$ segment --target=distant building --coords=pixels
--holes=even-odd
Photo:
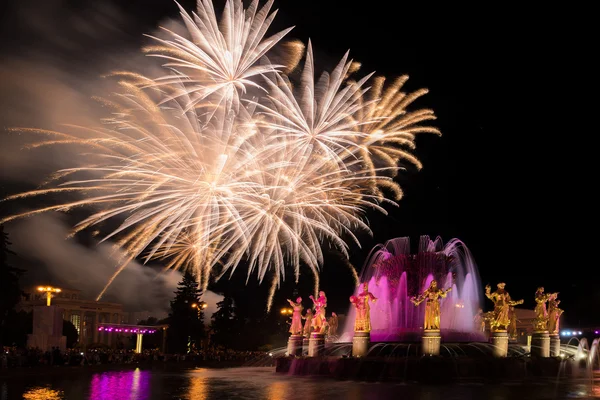
[[[536,316],[536,314],[534,310],[515,307],[515,311],[517,320],[517,342],[524,344],[529,344],[529,338],[532,334],[534,329],[534,324],[533,322]]]
[[[53,295],[52,304],[63,309],[63,319],[72,322],[79,334],[79,343],[85,347],[94,343],[99,343],[115,347],[117,338],[113,335],[99,331],[98,328],[99,324],[104,323],[120,324],[127,323],[127,314],[123,311],[123,307],[121,304],[81,299],[81,290],[68,289],[62,288],[62,291]],[[28,312],[32,311],[34,306],[46,306],[46,294],[39,292],[36,285],[35,287],[24,288],[24,297],[19,304],[18,309]]]

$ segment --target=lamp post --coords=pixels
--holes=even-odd
[[[191,307],[197,309],[198,316],[200,316],[200,313],[205,309],[208,307],[207,303],[203,301],[202,300],[199,304],[195,303],[193,303],[192,302]]]
[[[293,313],[293,309],[288,307],[285,307],[281,309],[280,312],[282,316],[290,318]],[[287,329],[290,329],[284,324],[279,325],[282,327],[284,333]],[[291,325],[291,321],[288,319],[286,320],[287,324]]]
[[[49,286],[43,287],[45,286],[41,286],[37,288],[38,291],[46,293],[47,305],[48,306],[52,305],[51,304],[51,300],[53,293],[60,293],[61,289],[60,288],[56,288]]]
[[[200,303],[192,303],[190,307],[197,310],[197,314],[198,320],[200,320],[201,312],[208,307],[207,303],[203,301],[198,302]],[[191,336],[188,336],[188,354],[191,350],[192,343]]]
[[[282,308],[281,310],[281,314],[285,316],[288,315],[292,315],[293,313],[293,309],[291,308]]]

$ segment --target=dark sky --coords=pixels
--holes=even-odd
[[[591,226],[595,213],[586,211],[592,202],[589,172],[593,158],[588,158],[585,143],[593,139],[591,127],[580,125],[592,107],[585,107],[586,85],[590,85],[588,43],[591,39],[584,30],[566,26],[581,20],[586,10],[510,8],[490,5],[472,7],[416,2],[366,1],[359,4],[329,0],[280,0],[275,5],[280,10],[274,27],[296,26],[289,36],[305,41],[311,37],[318,61],[328,67],[350,49],[352,58],[362,63],[362,73],[373,71],[391,77],[409,73],[408,89],[429,88],[430,93],[418,101],[417,106],[435,109],[442,138],[424,135],[418,139],[416,152],[425,167],[417,173],[408,172],[399,177],[406,194],[398,209],[390,210],[390,216],[370,215],[374,238],[364,240],[362,250],[353,249],[351,262],[359,269],[372,245],[400,236],[409,236],[417,244],[419,235],[440,236],[446,241],[456,237],[464,241],[472,252],[479,267],[483,285],[504,281],[514,298],[525,298],[526,307],[533,307],[534,290],[542,284],[549,291],[560,291],[566,321],[574,326],[597,322],[589,312],[600,305],[600,294],[596,288],[598,263],[589,256],[597,251]],[[75,69],[85,69],[94,63],[95,57],[139,47],[143,35],[168,16],[177,16],[172,0],[110,2],[124,19],[119,28],[100,42],[78,38],[78,46],[62,50],[62,57]],[[12,54],[26,54],[31,45],[42,49],[49,38],[19,29],[17,1],[10,1],[4,11],[4,48]],[[331,307],[342,312],[352,288],[350,275],[332,259],[323,267],[322,286],[329,294]],[[93,1],[52,1],[59,6],[53,26],[64,35],[73,16],[94,12]],[[290,296],[295,284],[288,280],[278,298],[279,303]],[[250,284],[245,296],[263,295],[267,288]],[[242,278],[218,284],[242,290]],[[188,10],[195,3],[183,1]]]

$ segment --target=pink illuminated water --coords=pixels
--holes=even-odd
[[[396,238],[374,247],[368,257],[360,276],[360,282],[369,282],[369,291],[379,299],[371,305],[371,341],[387,341],[418,340],[423,324],[425,302],[416,308],[408,299],[426,289],[432,280],[436,279],[440,288],[453,287],[447,297],[441,301],[441,325],[442,335],[445,340],[458,341],[484,340],[484,337],[476,332],[473,320],[475,315],[482,303],[482,295],[478,269],[468,248],[459,239],[452,239],[445,246],[439,237],[432,241],[428,236],[421,236],[417,255],[410,254],[410,242],[408,237]],[[353,334],[354,308],[350,306],[344,333],[339,341],[350,341]],[[362,290],[358,286],[354,294]]]

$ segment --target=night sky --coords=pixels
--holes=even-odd
[[[535,288],[542,285],[549,291],[559,291],[568,326],[600,324],[591,310],[600,306],[600,293],[597,288],[597,261],[590,256],[596,251],[596,240],[590,227],[597,212],[585,211],[592,201],[589,173],[593,159],[582,156],[595,131],[578,125],[588,111],[583,103],[587,81],[586,44],[589,40],[585,33],[567,29],[556,21],[559,12],[563,21],[571,21],[568,10],[499,9],[491,6],[468,8],[455,5],[441,7],[425,2],[363,2],[360,7],[350,6],[351,2],[316,0],[278,0],[274,6],[280,10],[272,31],[295,25],[290,37],[305,41],[312,39],[318,67],[330,69],[349,48],[351,58],[362,63],[361,74],[373,71],[391,78],[406,73],[410,75],[406,89],[415,90],[425,86],[431,91],[414,105],[435,110],[443,137],[423,134],[418,140],[416,153],[425,167],[420,171],[407,171],[398,177],[406,194],[396,209],[390,209],[390,216],[369,215],[374,238],[363,237],[363,250],[353,248],[351,262],[359,270],[372,246],[398,236],[409,236],[415,245],[420,235],[441,236],[446,242],[455,236],[465,242],[478,264],[483,285],[504,281],[513,298],[525,298],[525,307],[533,308]],[[169,0],[111,2],[123,20],[113,21],[118,28],[99,42],[85,36],[75,39],[76,46],[60,49],[60,59],[68,62],[70,68],[98,75],[105,72],[95,65],[95,58],[135,49],[145,42],[141,34],[151,31],[166,17],[177,15],[175,4]],[[9,1],[3,13],[3,51],[16,55],[26,54],[30,48],[43,49],[52,39],[23,28],[15,15],[22,15],[21,7],[32,2]],[[324,266],[321,286],[328,294],[331,311],[344,312],[352,287],[351,275],[332,254]],[[93,1],[53,1],[57,15],[71,16],[51,22],[58,35],[67,35],[72,16],[94,13]],[[233,290],[248,305],[253,295],[260,304],[268,285],[257,287],[253,279],[244,290],[244,276],[236,273],[233,280],[219,283],[214,290]],[[297,289],[290,275],[276,299],[278,306],[296,289],[305,297],[312,284],[308,273]],[[5,183],[4,190],[11,193],[15,182]],[[182,4],[190,11],[195,2],[186,0]],[[35,5],[27,12],[35,14]]]

